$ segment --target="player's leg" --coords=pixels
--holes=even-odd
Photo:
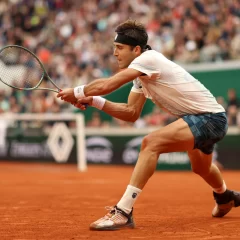
[[[220,172],[216,165],[212,163],[212,154],[204,154],[200,149],[189,150],[188,153],[191,163],[193,172],[199,175],[211,186],[213,190],[213,194],[216,201],[216,205],[212,212],[212,217],[222,217],[228,213],[232,208],[232,207],[236,207],[240,205],[240,193],[234,191],[228,190]]]
[[[189,128],[187,123],[182,119],[176,121],[156,131],[155,131],[144,137],[141,148],[139,156],[128,186],[123,196],[117,204],[106,216],[91,224],[90,227],[91,230],[115,230],[124,227],[134,227],[134,224],[132,216],[132,212],[133,206],[143,188],[156,169],[156,165],[160,154],[168,152],[178,152],[187,151],[193,148],[194,144],[194,138],[192,133]]]
[[[200,149],[198,150],[189,150],[189,156],[191,160],[193,171],[197,173],[202,176],[205,180],[213,189],[213,194],[217,204],[216,205],[212,213],[213,217],[222,217],[230,211],[233,206],[238,207],[240,204],[240,194],[237,192],[226,190],[226,186],[223,180],[220,172],[216,165],[212,163],[212,155],[214,148],[214,144],[222,139],[225,135],[227,131],[228,126],[227,122],[226,113],[214,113],[216,114],[206,113],[208,114],[196,115],[187,115],[182,118],[188,123],[188,124],[195,138],[194,149]]]
[[[216,143],[214,146],[214,147],[212,155],[213,155],[212,158],[212,163],[214,163],[217,167],[218,169],[222,171],[224,168],[223,164],[218,161],[218,147]]]
[[[142,142],[140,153],[137,162],[130,180],[130,184],[140,189],[144,187],[148,180],[152,175],[154,173],[159,156],[161,153],[178,152],[187,151],[193,149],[194,143],[194,138],[186,122],[180,119],[164,127],[145,136]]]
[[[214,163],[213,165],[212,162],[212,153],[210,154],[204,154],[201,150],[197,149],[194,149],[187,152],[190,159],[193,172],[199,175],[217,192],[221,193],[225,191],[226,187],[224,189],[224,184],[221,173]]]

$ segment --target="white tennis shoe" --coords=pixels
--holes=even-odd
[[[116,206],[113,207],[106,207],[106,208],[109,212],[103,217],[99,219],[91,224],[90,225],[90,230],[104,231],[109,230],[118,230],[122,228],[134,228],[135,226],[132,213],[134,211],[132,210],[130,214],[128,214],[123,211]]]

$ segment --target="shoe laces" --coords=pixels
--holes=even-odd
[[[110,212],[106,214],[106,217],[110,218],[109,219],[113,217],[115,215],[119,214],[124,215],[122,216],[129,218],[126,216],[126,212],[125,214],[120,208],[119,210],[116,206],[112,207],[114,206],[106,206],[105,209]]]
[[[111,217],[115,214],[119,213],[121,212],[117,210],[115,206],[114,207],[112,206],[106,206],[105,208],[108,212],[107,216]]]

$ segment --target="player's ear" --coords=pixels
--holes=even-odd
[[[137,45],[134,50],[137,55],[141,54],[141,47],[138,45]]]

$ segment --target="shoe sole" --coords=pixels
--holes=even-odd
[[[128,224],[120,226],[103,227],[91,226],[90,225],[90,230],[93,231],[113,231],[122,229],[127,228],[134,229],[135,227],[135,223],[132,223]]]
[[[216,205],[213,210],[212,212],[212,216],[218,218],[220,218],[224,216],[229,212],[230,212],[233,207],[235,207],[235,204],[233,199],[231,202],[230,200],[230,202],[226,204]]]

